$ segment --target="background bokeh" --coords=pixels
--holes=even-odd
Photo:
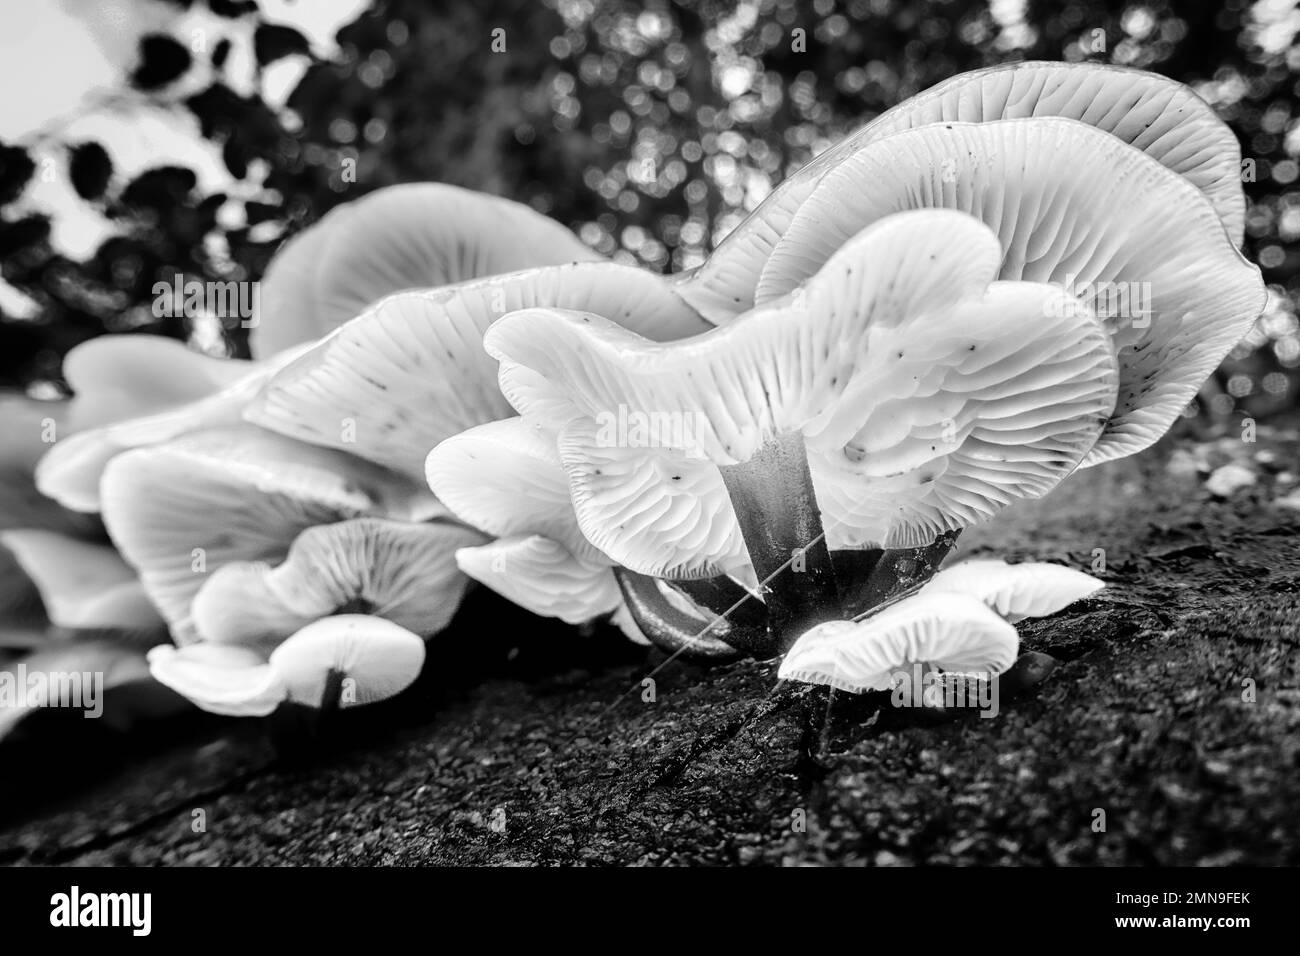
[[[69,347],[98,334],[148,332],[186,338],[205,351],[246,356],[246,333],[236,320],[157,318],[151,308],[153,283],[174,278],[258,279],[279,243],[338,204],[394,182],[442,180],[519,199],[563,222],[600,252],[662,272],[692,267],[789,172],[880,111],[957,72],[1015,59],[1090,60],[1155,70],[1191,84],[1239,134],[1248,209],[1246,255],[1261,265],[1272,293],[1268,312],[1190,409],[1204,420],[1268,415],[1294,407],[1300,379],[1299,277],[1300,171],[1300,15],[1293,0],[1026,2],[1022,0],[648,0],[381,0],[356,7],[326,43],[296,20],[311,5],[236,0],[133,0],[139,13],[93,24],[122,51],[118,81],[95,91],[78,109],[0,145],[0,386],[51,398],[65,390],[59,364]],[[218,178],[172,160],[132,169],[91,131],[159,119],[174,136],[198,138],[220,162]],[[79,253],[58,240],[60,223],[90,213],[104,238]],[[71,201],[51,202],[49,182],[65,182]]]

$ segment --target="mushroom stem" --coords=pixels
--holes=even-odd
[[[867,548],[859,550],[837,550],[830,553],[837,583],[840,589],[841,603],[847,617],[852,617],[865,608],[867,583],[886,553],[882,548]]]
[[[757,657],[772,657],[785,651],[805,630],[839,615],[839,595],[801,433],[793,431],[775,436],[747,461],[720,469],[769,611],[771,640],[768,646],[751,652]]]
[[[325,717],[334,713],[341,709],[341,700],[345,675],[342,671],[332,668],[327,673],[319,706],[320,717]]]
[[[887,549],[880,556],[864,580],[860,582],[846,598],[843,606],[847,616],[857,617],[914,590],[931,578],[955,543],[961,531],[950,531],[940,535],[931,544],[917,548]]]
[[[720,619],[712,625],[704,625],[670,604],[659,589],[655,579],[623,568],[615,568],[614,572],[632,617],[646,637],[659,648],[673,655],[700,662],[720,663],[738,659],[743,654],[720,636],[724,633],[731,637],[736,629],[727,619]]]
[[[681,580],[665,580],[665,583],[679,591],[700,607],[719,615],[726,615],[728,621],[744,626],[757,626],[766,627],[767,609],[760,598],[728,576],[722,575],[713,578]]]

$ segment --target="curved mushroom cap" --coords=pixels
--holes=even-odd
[[[459,567],[468,575],[529,612],[545,617],[552,617],[577,625],[616,611],[622,606],[622,597],[608,561],[592,561],[577,557],[561,543],[540,535],[503,538],[486,545],[461,549],[455,556]]]
[[[160,645],[147,654],[152,676],[204,710],[230,716],[266,716],[286,700],[315,707],[323,706],[332,671],[343,678],[338,705],[343,708],[376,702],[396,695],[416,680],[425,660],[424,640],[388,620],[362,615],[339,615],[315,621],[288,638],[267,657],[253,649],[236,645],[199,642],[183,647]]]
[[[980,122],[1032,117],[1058,117],[1080,121],[1115,137],[1190,181],[1213,205],[1235,246],[1242,244],[1245,204],[1240,178],[1240,148],[1233,133],[1203,100],[1184,85],[1157,74],[1102,64],[1080,63],[1026,62],[1004,64],[956,76],[898,104],[791,175],[725,239],[700,269],[681,283],[681,294],[712,322],[725,322],[754,305],[754,290],[768,258],[821,177],[870,143],[901,131],[935,123]]]
[[[279,560],[286,555],[294,538],[310,527],[368,515],[420,520],[436,515],[437,508],[428,492],[381,468],[336,451],[313,447],[246,425],[194,433],[167,443],[123,452],[107,465],[101,487],[105,525],[122,554],[139,572],[146,591],[182,643],[194,637],[189,605],[207,575],[233,560]]]
[[[150,672],[157,681],[191,701],[202,710],[228,716],[264,716],[273,712],[286,697],[287,692],[283,682],[267,662],[266,656],[250,648],[232,645],[200,642],[181,647],[167,644],[152,648],[147,656]]]
[[[287,243],[273,259],[262,283],[259,320],[249,339],[255,354],[268,354],[299,343],[314,340],[357,315],[379,298],[402,290],[429,288],[532,267],[599,259],[598,255],[560,224],[519,203],[437,182],[386,187],[334,210]]]
[[[144,655],[140,649],[110,640],[99,638],[88,640],[72,640],[50,643],[20,658],[17,662],[29,683],[37,674],[45,676],[45,685],[52,692],[65,687],[70,675],[95,674],[95,697],[91,699],[83,677],[83,702],[88,712],[99,707],[106,723],[120,727],[142,712],[160,716],[176,711],[180,702],[171,695],[160,701],[143,685],[152,684]],[[0,696],[0,742],[23,720],[36,711],[51,704],[50,694],[41,695],[28,692],[32,685],[28,683],[20,694]],[[14,679],[14,674],[4,674],[10,665],[0,666],[0,678]]]
[[[676,344],[651,344],[595,316],[536,310],[509,315],[490,330],[484,344],[501,362],[502,389],[527,420],[540,407],[544,420],[567,423],[560,445],[583,531],[610,558],[641,573],[668,576],[699,574],[703,553],[721,565],[704,573],[734,572],[739,536],[718,522],[735,523],[717,467],[747,461],[774,435],[802,431],[831,548],[877,543],[900,548],[929,543],[937,533],[987,517],[1013,499],[1044,494],[1085,456],[1114,406],[1116,371],[1109,339],[1095,317],[1058,287],[1041,284],[994,282],[1002,251],[989,229],[965,214],[933,210],[890,217],[848,242],[806,287],[727,326]],[[690,424],[688,448],[664,429],[636,442],[625,436],[602,440],[596,425],[620,416]]]
[[[584,562],[609,564],[609,560],[581,534],[569,495],[568,484],[553,440],[518,417],[513,417],[474,427],[441,442],[427,454],[425,466],[427,483],[439,501],[461,520],[497,538],[537,535],[552,539]]]
[[[1028,618],[1050,615],[1104,588],[1104,582],[1087,574],[1055,564],[1031,562],[1011,565],[999,560],[968,560],[939,571],[922,589],[922,593],[955,592],[978,598],[1012,623]]]
[[[554,447],[554,439],[516,417],[482,425],[443,441],[429,453],[426,464],[428,483],[435,494],[457,517],[501,539],[486,545],[461,549],[455,557],[464,573],[534,614],[580,624],[622,608],[622,597],[612,571],[612,562],[581,534],[570,498],[567,480]]]
[[[332,615],[345,608],[362,610],[425,636],[441,631],[451,621],[468,583],[456,566],[455,550],[483,541],[483,535],[451,522],[419,523],[363,518],[305,529],[294,541],[284,562],[275,567],[261,561],[236,561],[212,571],[194,597],[190,614],[199,637],[208,641],[245,644],[276,643],[318,619]]]
[[[61,627],[79,629],[113,629],[136,630],[160,627],[163,622],[157,610],[149,601],[135,572],[112,547],[83,541],[53,531],[23,529],[0,532],[0,543],[12,552],[21,568],[37,587],[51,624]]]
[[[660,277],[639,268],[603,262],[541,268],[430,290],[397,294],[379,302],[274,376],[244,414],[247,419],[275,431],[316,444],[344,449],[414,477],[423,475],[424,456],[435,444],[472,426],[508,416],[511,410],[496,386],[496,366],[481,349],[482,334],[498,317],[516,309],[545,306],[593,310],[655,339],[679,337],[708,327]]]
[[[390,621],[365,615],[349,614],[324,618],[305,627],[289,638],[271,653],[269,663],[283,681],[290,701],[317,707],[323,703],[331,672],[341,674],[344,682],[338,705],[345,708],[378,702],[394,696],[412,684],[419,675],[426,656],[425,642],[418,636]]]
[[[571,420],[560,435],[559,448],[574,512],[583,536],[616,562],[648,576],[681,579],[731,575],[751,587],[757,583],[730,498],[716,464],[686,448],[660,447],[642,448],[617,442],[616,412]],[[522,399],[521,409],[535,409],[529,399]]]
[[[35,473],[37,487],[44,494],[73,511],[91,513],[100,511],[99,485],[108,462],[125,450],[160,443],[197,430],[240,424],[243,407],[257,392],[274,371],[293,358],[295,351],[291,350],[261,362],[210,359],[226,368],[225,374],[237,373],[235,377],[214,393],[205,393],[186,403],[156,413],[109,423],[73,434],[56,442],[38,464]]]
[[[1068,119],[1029,119],[976,124],[946,123],[911,130],[871,143],[827,173],[800,208],[767,263],[756,295],[761,303],[784,295],[817,270],[847,241],[865,227],[902,210],[929,207],[955,208],[981,218],[998,233],[1003,255],[999,278],[1060,283],[1089,303],[1104,318],[1119,354],[1120,390],[1116,413],[1085,464],[1094,464],[1144,449],[1168,429],[1215,367],[1250,328],[1265,306],[1267,294],[1257,267],[1243,260],[1208,201],[1190,182],[1112,136]]]
[[[861,622],[834,621],[817,626],[800,637],[783,660],[778,672],[779,678],[826,685],[853,693],[890,689],[895,674],[917,664],[930,664],[946,672],[985,677],[1000,674],[1014,664],[1020,643],[1015,628],[978,599],[962,594],[940,592],[908,598]]]
[[[63,359],[63,375],[75,393],[70,401],[66,423],[69,432],[78,432],[115,422],[156,413],[203,398],[234,383],[252,367],[250,362],[216,357],[197,352],[176,339],[146,334],[101,335],[72,348]]]

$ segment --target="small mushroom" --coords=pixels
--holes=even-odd
[[[318,338],[356,316],[381,297],[404,290],[430,288],[532,267],[593,260],[600,257],[560,224],[519,203],[449,185],[422,182],[383,188],[333,210],[320,221],[290,240],[272,260],[263,281],[258,321],[249,339],[255,355],[265,355]]]
[[[369,516],[422,521],[443,513],[427,491],[379,467],[337,451],[305,445],[247,424],[195,433],[163,444],[126,451],[108,463],[101,485],[104,521],[113,540],[127,561],[139,571],[144,588],[170,626],[174,638],[184,643],[195,638],[190,603],[207,576],[232,561],[277,561],[285,557],[293,540],[309,527]]]
[[[385,619],[360,615],[337,615],[314,622],[292,636],[271,653],[269,663],[284,683],[289,701],[312,706],[332,706],[325,694],[331,673],[341,675],[344,685],[337,704],[344,708],[374,703],[393,697],[411,685],[419,675],[426,656],[425,642],[416,635]]]
[[[1185,85],[1157,74],[1103,64],[1083,63],[1026,62],[1004,64],[958,75],[893,107],[789,176],[723,242],[702,267],[680,280],[680,293],[710,321],[724,323],[755,305],[755,289],[769,257],[822,177],[875,141],[905,130],[936,123],[968,123],[1032,117],[1060,117],[1089,124],[1155,160],[1195,185],[1215,208],[1234,245],[1241,245],[1246,207],[1240,179],[1240,148],[1232,131],[1203,100]],[[1062,175],[1086,162],[1060,168]]]
[[[74,629],[117,629],[129,631],[149,630],[163,625],[162,619],[147,597],[135,572],[111,546],[87,542],[56,532],[32,529],[0,531],[0,543],[12,552],[21,568],[37,587],[51,623],[59,627]]]
[[[831,621],[813,628],[797,640],[780,665],[779,678],[821,684],[856,694],[889,689],[896,673],[909,670],[913,664],[931,665],[945,672],[990,678],[1007,670],[1015,662],[1020,640],[1014,627],[978,599],[964,594],[938,592],[906,599],[861,622]]]
[[[1167,430],[1218,364],[1261,314],[1268,297],[1258,268],[1242,257],[1214,207],[1192,183],[1116,137],[1082,123],[1060,118],[1031,118],[979,123],[944,122],[909,130],[869,143],[825,174],[799,208],[765,264],[755,297],[761,303],[787,295],[866,226],[905,209],[945,207],[971,213],[996,231],[1002,252],[998,279],[1058,283],[1079,296],[1104,320],[1119,356],[1120,384],[1115,413],[1084,464],[1094,464],[1143,450]]]
[[[273,567],[265,561],[234,561],[212,571],[195,595],[190,614],[196,632],[203,640],[224,643],[273,645],[316,620],[348,609],[383,618],[424,636],[443,630],[455,613],[468,582],[456,566],[455,549],[483,541],[480,533],[451,522],[417,523],[374,518],[361,518],[307,529],[295,538],[283,563]]]
[[[147,661],[154,677],[204,710],[231,716],[266,716],[286,701],[324,708],[356,706],[380,701],[398,694],[417,679],[425,658],[424,640],[396,624],[377,617],[349,614],[328,617],[311,623],[288,638],[267,656],[247,647],[201,642],[182,647],[161,645],[150,650]],[[337,698],[331,691],[339,687]]]
[[[921,594],[960,593],[980,599],[1010,622],[1015,623],[1024,619],[1050,615],[1104,588],[1105,582],[1079,571],[1051,563],[1028,562],[1012,565],[1000,560],[967,560],[941,570],[922,587]]]
[[[423,475],[424,456],[434,445],[473,426],[508,416],[512,411],[497,389],[495,364],[481,351],[482,335],[491,323],[507,312],[539,305],[592,310],[656,339],[680,337],[708,327],[659,277],[635,267],[599,262],[540,268],[422,291],[397,294],[381,300],[274,375],[245,412],[245,418],[264,427],[315,444],[340,448],[418,479]]]

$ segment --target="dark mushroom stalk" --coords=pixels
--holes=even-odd
[[[735,658],[732,649],[762,660],[784,654],[801,634],[826,621],[860,616],[922,586],[934,573],[957,539],[958,532],[948,532],[926,547],[829,551],[801,432],[776,435],[746,462],[721,467],[720,471],[760,585],[761,601],[727,577],[668,583],[718,618],[702,627],[696,619],[670,605],[653,579],[621,568],[616,573],[633,619],[652,642],[670,653],[693,660],[713,662]]]
[[[794,432],[776,436],[747,461],[720,469],[767,607],[769,639],[750,651],[756,655],[774,656],[787,649],[800,632],[838,615],[840,595],[813,486],[802,433]]]

